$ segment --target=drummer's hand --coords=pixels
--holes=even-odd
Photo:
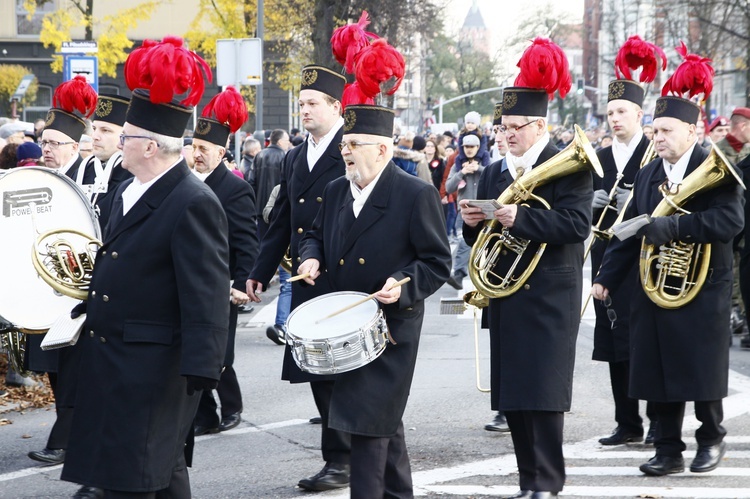
[[[304,261],[299,265],[297,273],[300,274],[310,273],[309,277],[302,279],[307,283],[311,285],[315,285],[314,279],[316,279],[320,274],[319,269],[320,263],[317,259],[309,258]]]
[[[609,293],[607,288],[598,283],[594,283],[592,287],[590,293],[594,298],[599,300],[603,300],[607,297]]]
[[[252,279],[248,279],[246,282],[246,292],[248,296],[250,301],[257,302],[261,302],[260,295],[263,290],[263,285],[259,281]]]
[[[389,277],[386,282],[382,289],[376,293],[374,297],[380,302],[384,304],[390,304],[398,302],[401,294],[401,288],[400,286],[392,288],[398,281],[392,277]]]
[[[243,305],[249,302],[250,298],[247,294],[234,288],[230,288],[230,300],[232,304],[237,305]]]

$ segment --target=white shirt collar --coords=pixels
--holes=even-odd
[[[60,167],[58,171],[62,174],[66,174],[66,173],[72,166],[77,160],[79,158],[79,154],[75,154],[66,164],[61,167]]]
[[[343,127],[344,121],[342,117],[339,117],[329,132],[321,138],[319,142],[316,142],[310,133],[307,140],[307,161],[309,170],[312,171],[315,165],[325,152],[333,139],[341,127]]]
[[[621,173],[625,168],[628,162],[634,153],[643,136],[643,132],[639,129],[634,135],[628,143],[620,142],[617,137],[613,137],[612,147],[612,151],[617,171]]]
[[[549,132],[545,132],[543,136],[520,157],[514,155],[509,152],[506,154],[505,159],[508,169],[514,181],[517,175],[516,169],[520,167],[524,169],[524,174],[531,170],[533,166],[537,161],[542,152],[549,142],[550,138]]]
[[[144,184],[135,176],[133,180],[122,193],[123,207],[123,215],[125,215],[152,185],[178,164],[182,160],[182,156],[179,159],[163,172]]]
[[[675,185],[681,184],[683,180],[689,161],[697,144],[697,140],[680,158],[676,163],[672,165],[663,158],[663,167],[669,181],[669,187],[670,189]]]
[[[382,174],[385,169],[385,166],[378,174],[365,188],[361,189],[355,183],[350,181],[350,187],[352,195],[354,199],[353,206],[354,217],[357,218],[363,207],[369,197]]]

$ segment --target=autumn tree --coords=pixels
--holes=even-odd
[[[15,91],[18,87],[23,77],[28,74],[32,74],[31,70],[21,65],[3,64],[0,67],[0,115],[8,117],[11,113],[11,107],[10,100]],[[24,96],[20,102],[16,111],[20,114],[20,109],[30,104],[35,100],[38,86],[36,78],[28,88]]]
[[[117,66],[125,61],[127,57],[126,49],[133,47],[133,42],[127,38],[127,31],[136,27],[139,22],[150,18],[161,2],[154,0],[148,0],[131,8],[121,9],[114,14],[96,18],[94,8],[95,4],[94,0],[65,0],[70,8],[61,8],[45,16],[42,21],[40,40],[45,47],[52,47],[59,53],[63,42],[71,40],[71,30],[77,27],[83,27],[85,31],[84,40],[93,40],[96,31],[98,48],[97,54],[100,73],[115,78],[117,74]],[[23,5],[30,20],[38,6],[51,0],[25,0]],[[51,65],[53,72],[61,72],[63,63],[61,56],[55,56]]]

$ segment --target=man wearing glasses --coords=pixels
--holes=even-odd
[[[343,121],[341,102],[345,81],[343,76],[322,66],[307,66],[303,68],[299,105],[303,126],[309,133],[308,139],[285,155],[278,197],[274,208],[275,216],[262,239],[260,253],[247,282],[247,293],[252,301],[260,302],[260,295],[267,287],[288,248],[292,259],[292,274],[296,274],[299,263],[298,245],[305,232],[310,229],[323,200],[323,190],[328,183],[344,174],[345,168],[339,148],[343,133]],[[343,432],[328,427],[328,414],[335,376],[316,375],[302,372],[292,358],[290,347],[286,345],[281,378],[294,383],[309,382],[322,420],[322,433],[321,448],[325,465],[318,473],[299,481],[298,485],[306,490],[319,491],[345,487],[349,484],[349,467],[350,437]],[[292,284],[292,310],[308,300],[333,290],[324,281],[314,286],[298,281]]]
[[[297,273],[311,275],[304,281],[316,287],[325,285],[336,291],[378,292],[375,297],[381,304],[393,341],[377,359],[366,365],[340,375],[336,380],[330,408],[329,425],[351,435],[351,498],[413,497],[411,473],[402,420],[415,367],[424,310],[424,300],[440,288],[450,273],[450,252],[438,192],[433,186],[403,171],[392,161],[393,151],[392,133],[394,110],[371,105],[347,105],[342,150],[346,166],[346,177],[331,182],[325,190],[325,198],[313,226],[300,243],[301,264]],[[393,285],[407,276],[411,280],[399,288]],[[388,251],[381,250],[384,239],[389,241]]]
[[[546,210],[539,202],[530,200],[523,205],[505,205],[494,212],[495,219],[514,236],[529,240],[534,244],[547,243],[546,249],[533,272],[520,290],[506,297],[491,299],[488,307],[490,338],[492,410],[504,412],[510,429],[519,470],[520,491],[511,497],[541,499],[557,496],[565,481],[565,469],[562,449],[564,412],[571,409],[572,382],[582,289],[582,267],[583,243],[590,232],[592,188],[591,173],[584,172],[567,175],[533,190],[551,206]],[[506,135],[509,149],[501,167],[487,168],[480,178],[476,195],[480,199],[495,199],[517,179],[554,156],[558,151],[550,141],[546,120],[548,97],[546,91],[522,87],[504,88],[501,131]],[[481,208],[470,207],[464,199],[460,204],[464,224],[463,237],[469,245],[474,244],[486,218]]]

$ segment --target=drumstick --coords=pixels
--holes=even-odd
[[[346,311],[362,304],[366,302],[375,297],[378,292],[375,292],[365,297],[330,314],[320,319],[315,322],[317,324],[325,320],[340,314]],[[407,277],[393,284],[389,289],[390,290],[394,288],[399,287],[406,283],[410,281],[410,277]]]
[[[310,277],[310,273],[303,273],[290,278],[286,281],[290,283]]]

